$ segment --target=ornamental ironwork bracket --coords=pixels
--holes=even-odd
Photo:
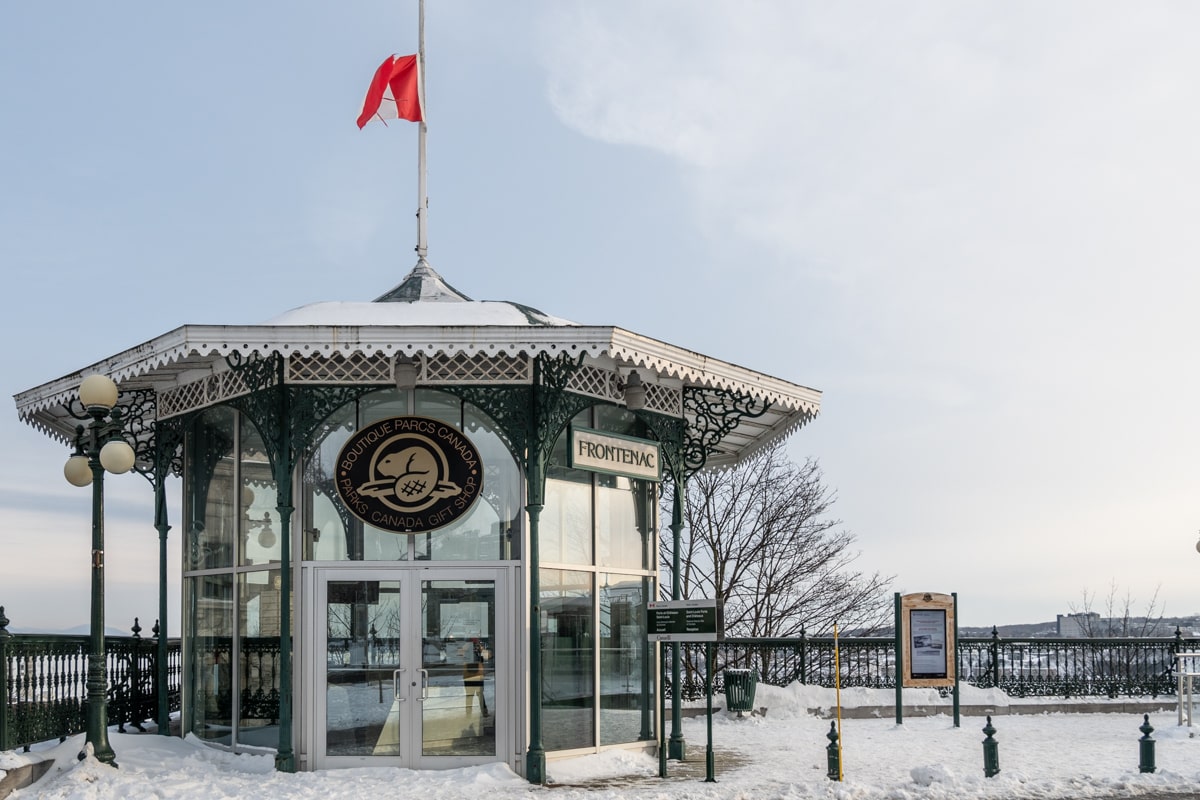
[[[742,420],[760,417],[770,409],[770,402],[765,398],[756,398],[749,394],[722,389],[704,389],[696,387],[685,387],[683,393],[684,415],[694,421],[688,425],[684,441],[683,460],[686,478],[694,474],[705,466],[710,455],[715,452],[721,442]]]
[[[597,399],[567,391],[566,387],[572,376],[582,365],[584,355],[572,356],[565,352],[553,357],[541,352],[535,362],[535,379],[532,412],[533,416],[529,444],[532,450],[530,457],[538,456],[543,464],[547,461],[559,436],[573,417],[581,411],[598,403]]]
[[[540,352],[534,361],[534,380],[529,415],[526,453],[521,461],[526,473],[527,503],[540,508],[544,501],[545,472],[555,443],[563,430],[572,418],[581,411],[597,403],[596,399],[567,391],[566,387],[571,377],[582,364],[584,355],[573,356],[568,353],[560,353],[554,357]]]
[[[495,426],[495,431],[519,465],[524,466],[529,439],[529,419],[532,388],[528,386],[463,386],[448,385],[439,387],[440,390],[458,397],[486,414]]]
[[[684,456],[685,438],[687,434],[687,422],[682,419],[644,410],[639,410],[634,412],[659,443],[664,468],[663,477],[678,484],[686,481],[687,474]]]
[[[285,362],[281,355],[241,357],[241,353],[235,353],[226,359],[231,368],[240,373],[250,392],[229,402],[249,419],[262,436],[265,450],[281,490],[290,486],[291,471],[312,444],[312,438],[329,417],[339,408],[378,388],[374,386],[289,386],[285,384],[284,374]]]

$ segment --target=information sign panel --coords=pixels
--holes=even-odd
[[[717,601],[712,599],[694,599],[690,600],[651,602],[647,604],[648,641],[689,642],[717,642],[723,633],[723,621]]]
[[[955,626],[953,596],[936,593],[907,594],[901,598],[901,639],[903,647],[903,665],[902,687],[940,687],[953,686],[955,682]]]

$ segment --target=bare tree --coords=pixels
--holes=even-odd
[[[1160,635],[1164,612],[1159,603],[1160,586],[1156,587],[1141,615],[1134,615],[1135,599],[1128,589],[1122,595],[1115,578],[1110,583],[1109,589],[1102,608],[1098,606],[1096,592],[1083,588],[1081,604],[1068,603],[1072,618],[1084,637],[1093,638],[1142,637]]]
[[[785,456],[782,443],[777,443],[729,470],[698,473],[688,481],[680,560],[681,593],[684,598],[713,598],[723,602],[726,635],[749,637],[785,637],[798,635],[803,627],[809,634],[827,634],[836,621],[842,630],[875,628],[889,623],[891,608],[887,592],[892,578],[851,569],[858,553],[850,549],[855,537],[827,514],[836,497],[822,482],[822,474],[816,462],[794,463]],[[665,536],[660,556],[665,572],[671,573],[672,540]]]

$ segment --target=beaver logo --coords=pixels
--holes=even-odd
[[[342,448],[337,461],[337,492],[342,501],[355,516],[372,526],[395,532],[418,533],[443,527],[467,512],[480,494],[482,480],[481,459],[472,442],[458,429],[443,421],[421,417],[395,417],[376,422],[356,433]]]

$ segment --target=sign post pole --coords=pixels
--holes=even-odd
[[[957,591],[950,594],[953,599],[954,625],[954,643],[953,656],[955,664],[955,679],[953,691],[953,706],[954,728],[960,728],[960,683],[961,665],[957,648],[958,635]]]
[[[723,630],[722,610],[715,599],[693,599],[689,600],[657,601],[647,603],[647,636],[649,641],[668,642],[677,647],[680,642],[706,642],[706,681],[708,740],[706,755],[706,782],[715,782],[712,743],[712,673],[714,665],[713,643],[717,641]],[[660,777],[666,776],[665,756],[660,742]],[[674,698],[678,699],[681,686],[675,677]]]
[[[895,665],[895,720],[897,725],[903,725],[902,691],[904,680],[905,669],[903,653],[901,596],[898,591],[894,595]]]
[[[706,654],[706,685],[707,707],[707,735],[706,758],[706,782],[715,782],[715,769],[713,745],[713,685],[712,674],[715,664],[713,653],[713,642],[708,640],[705,644]]]

